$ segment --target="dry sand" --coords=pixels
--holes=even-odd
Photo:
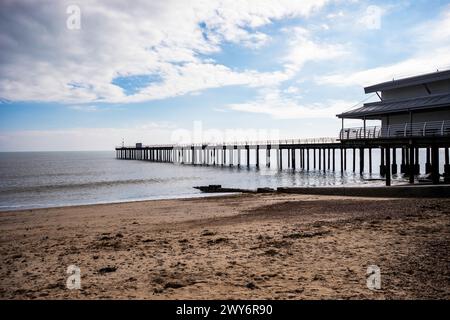
[[[53,298],[94,299],[102,298],[137,299],[364,299],[418,298],[450,299],[449,245],[450,241],[450,199],[373,199],[325,196],[259,194],[183,200],[166,200],[8,212],[0,213],[0,299],[49,299]],[[381,290],[375,292],[366,288],[366,269],[373,263],[381,268]],[[66,269],[71,263],[81,268],[81,290],[66,290]]]

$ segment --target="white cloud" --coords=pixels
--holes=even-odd
[[[440,19],[434,19],[428,22],[419,25],[414,29],[412,31],[417,38],[419,43],[427,45],[435,45],[441,43],[446,44],[450,44],[450,5],[443,10]]]
[[[268,72],[245,71],[241,72],[236,72],[226,66],[208,63],[188,63],[182,66],[178,66],[168,65],[165,71],[168,74],[164,81],[160,83],[153,84],[143,89],[138,93],[132,96],[127,97],[126,102],[138,102],[147,100],[162,99],[198,91],[209,88],[214,88],[233,85],[247,85],[253,87],[273,86],[290,78],[289,74],[282,71]],[[112,102],[125,102],[120,98],[118,99],[113,99]]]
[[[242,103],[228,104],[228,108],[236,111],[267,114],[277,119],[323,118],[333,117],[343,109],[348,108],[349,103],[344,101],[329,100],[324,103],[306,104],[298,104],[300,87],[290,86],[283,90],[279,89],[280,81],[274,81],[273,85],[260,91],[258,97],[253,101]],[[307,62],[317,62],[337,59],[345,56],[349,53],[343,45],[323,42],[314,38],[310,31],[302,27],[291,27],[283,30],[288,36],[287,51],[283,59],[285,72],[280,74],[280,79],[284,77],[287,79],[291,78],[300,71]]]
[[[329,13],[326,17],[331,20],[334,19],[341,18],[345,16],[344,12],[341,10],[340,10],[336,12]]]
[[[0,97],[11,100],[55,101],[68,103],[117,102],[143,101],[182,94],[195,90],[227,85],[265,86],[275,81],[282,81],[287,77],[282,72],[262,73],[252,70],[240,72],[204,60],[202,56],[219,51],[223,41],[234,42],[248,47],[257,48],[269,41],[269,36],[255,29],[286,17],[304,17],[323,7],[328,0],[291,1],[287,0],[239,1],[230,0],[164,1],[133,1],[132,7],[122,1],[76,1],[81,10],[81,30],[66,29],[66,8],[73,1],[42,1],[38,4],[22,0],[3,2],[0,17],[0,48],[2,55],[0,62]],[[134,95],[127,96],[121,88],[111,82],[118,76],[151,75],[161,75],[161,83],[151,84]]]
[[[324,42],[313,38],[311,32],[304,28],[300,27],[295,27],[283,30],[289,35],[290,39],[288,45],[288,51],[284,59],[284,61],[288,70],[297,71],[301,69],[306,62],[313,61],[323,61],[336,59],[344,56],[349,53],[344,45]]]
[[[340,113],[356,103],[352,101],[330,100],[320,103],[306,104],[302,104],[290,97],[282,94],[279,90],[265,90],[256,101],[252,101],[244,103],[230,104],[227,108],[237,111],[266,114],[271,116],[276,119],[294,119],[317,118],[335,118],[336,114]]]
[[[78,111],[87,112],[94,112],[99,111],[99,108],[97,106],[93,105],[72,105],[68,107],[70,109]]]
[[[410,31],[403,36],[409,39],[408,45],[412,54],[408,57],[398,62],[373,68],[356,71],[350,71],[346,73],[331,74],[315,77],[315,81],[319,84],[329,84],[337,86],[350,86],[354,85],[363,86],[405,77],[412,76],[423,73],[427,73],[450,68],[450,6],[443,12],[440,18],[420,25]]]
[[[377,30],[381,28],[382,17],[385,13],[387,11],[383,8],[379,6],[375,5],[371,5],[366,8],[366,9],[363,15],[358,19],[358,23],[366,28],[370,30]]]
[[[396,63],[389,65],[346,74],[335,74],[316,77],[317,84],[329,84],[339,86],[365,86],[400,78],[417,75],[417,74],[433,72],[440,68],[443,69],[450,67],[450,45],[449,47],[438,50],[433,53],[432,57],[429,55],[424,55],[412,58]]]
[[[284,90],[285,93],[292,94],[296,94],[300,92],[300,89],[298,87],[290,86]]]

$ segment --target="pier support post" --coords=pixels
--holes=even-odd
[[[387,146],[385,151],[386,157],[386,168],[385,172],[386,178],[386,186],[391,186],[391,173],[390,152],[390,148],[388,147]]]
[[[336,168],[335,161],[335,153],[336,149],[335,148],[331,149],[334,151],[332,151],[333,155],[333,171],[334,173]]]
[[[409,165],[409,182],[410,184],[414,184],[415,169],[414,166],[414,150],[415,150],[414,146],[411,145],[409,149],[409,160],[410,158]]]
[[[369,148],[368,153],[369,151],[369,174],[372,174],[373,170],[372,167],[372,148]]]
[[[247,156],[246,155],[247,159],[247,168],[251,167],[250,166],[250,148],[247,144],[246,148],[246,152]]]
[[[397,166],[396,157],[397,159],[396,154],[396,148],[392,148],[392,165],[391,170],[392,174],[397,174]]]
[[[307,171],[309,171],[310,167],[310,150],[308,147],[306,150],[306,154],[307,158],[306,160],[307,166]]]
[[[385,148],[381,147],[380,150],[381,155],[380,160],[381,160],[380,169],[380,174],[381,176],[385,176],[386,172],[385,159]]]
[[[249,146],[247,145],[245,146],[246,156],[246,165],[248,169],[250,166],[250,161]]]
[[[431,149],[431,162],[432,170],[431,175],[433,184],[438,184],[440,179],[439,172],[439,149],[437,145],[433,145]]]
[[[318,164],[319,166],[318,167],[320,171],[322,167],[322,160],[321,162],[322,156],[322,151],[319,147],[318,152]]]
[[[344,162],[344,170],[346,173],[347,169],[347,150],[348,149],[344,148],[344,156],[343,154]]]
[[[304,162],[305,164],[305,154],[304,150],[306,149],[303,148],[301,149],[300,150],[300,167],[303,171],[305,167]]]
[[[313,168],[315,171],[316,167],[316,150],[317,149],[313,148]]]
[[[292,168],[295,172],[296,166],[296,149],[292,149]]]
[[[277,160],[277,166],[278,170],[281,170],[280,163],[280,150],[281,150],[279,146],[277,150],[276,148]]]
[[[406,159],[405,166],[405,174],[408,175],[410,174],[410,168],[411,162],[410,151],[409,147],[405,147],[405,161]]]
[[[291,149],[289,148],[288,147],[287,152],[288,164],[287,168],[289,169],[291,166]]]
[[[445,151],[445,156],[444,173],[444,182],[446,183],[450,183],[450,172],[449,155],[449,149],[450,148],[446,147],[444,153]]]
[[[200,151],[202,154],[202,160],[201,164],[207,166],[208,164],[209,159],[208,158],[208,150],[206,146],[201,146],[201,150]]]
[[[238,168],[240,168],[241,164],[241,150],[238,146],[237,148],[238,158]]]
[[[353,173],[355,173],[356,169],[356,150],[357,149],[353,148],[353,155],[352,159],[353,165]]]
[[[415,155],[414,172],[417,175],[421,174],[420,173],[420,164],[419,151],[419,147],[416,147],[415,150]]]
[[[256,147],[256,167],[258,170],[260,166],[259,163],[259,151],[260,147],[258,144]]]
[[[283,159],[283,149],[279,148],[279,149],[277,153],[277,162],[279,170],[282,170],[283,168],[283,161],[282,163]]]
[[[222,148],[222,166],[226,165],[226,148],[224,145]]]
[[[359,163],[360,171],[360,175],[362,175],[364,171],[364,148],[360,148],[359,156],[360,164]]]
[[[426,148],[426,155],[425,172],[426,174],[430,174],[431,172],[431,150],[430,148]]]
[[[325,173],[326,169],[326,148],[323,148],[323,170]]]
[[[330,155],[331,149],[329,148],[328,147],[327,152],[328,158],[327,169],[330,170],[330,160],[331,162]]]
[[[270,168],[270,145],[267,145],[266,148],[266,167]]]

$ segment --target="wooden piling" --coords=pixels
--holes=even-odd
[[[440,179],[439,170],[439,149],[437,145],[433,145],[431,149],[431,176],[433,184],[438,184]]]
[[[391,171],[390,154],[390,150],[389,146],[387,146],[385,151],[386,157],[386,167],[385,171],[386,181],[386,186],[391,186]]]

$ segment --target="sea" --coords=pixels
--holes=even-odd
[[[247,189],[306,186],[333,186],[352,185],[367,186],[383,184],[379,179],[379,153],[373,152],[373,174],[360,175],[357,160],[355,174],[352,165],[352,153],[348,152],[347,171],[342,174],[339,169],[340,165],[339,152],[336,152],[336,172],[313,169],[311,156],[311,166],[309,171],[287,169],[287,156],[284,156],[283,170],[276,169],[276,159],[271,159],[272,167],[268,169],[264,164],[264,157],[260,157],[262,162],[258,170],[253,164],[249,168],[245,165],[240,166],[198,166],[115,159],[115,151],[88,151],[84,152],[0,152],[0,211],[80,205],[123,202],[158,199],[187,198],[209,196],[192,187],[212,184],[235,188],[243,188]],[[405,180],[400,175],[393,180],[400,182]],[[297,168],[299,165],[299,158],[297,154]]]

